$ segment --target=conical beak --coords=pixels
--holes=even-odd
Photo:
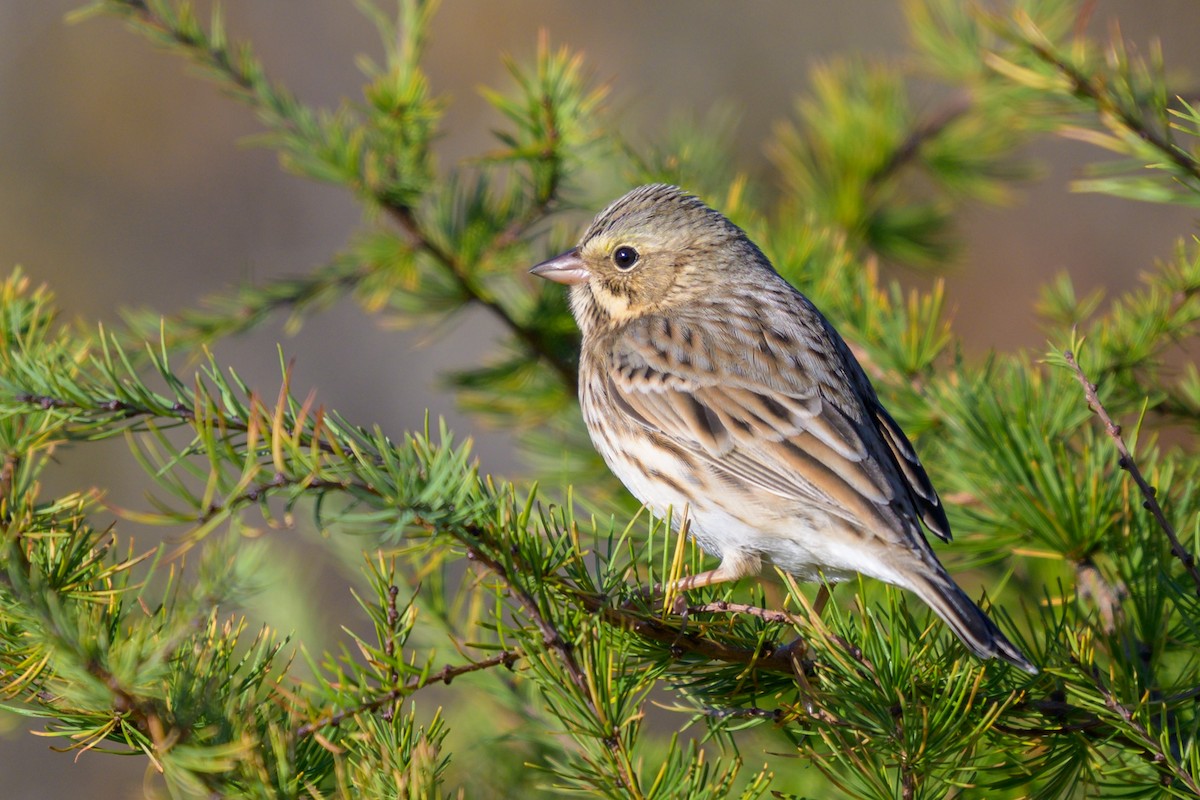
[[[590,274],[578,252],[578,247],[537,265],[530,270],[530,274],[549,280],[563,284],[570,285],[585,283],[590,279]]]

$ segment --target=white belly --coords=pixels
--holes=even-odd
[[[676,483],[687,484],[676,465],[665,460],[663,454],[645,439],[625,452],[616,454],[603,447],[601,451],[610,468],[635,497],[660,519],[669,519],[676,530],[686,515],[690,532],[704,551],[723,559],[739,560],[739,554],[747,554],[778,567],[802,581],[843,580],[860,571],[889,581],[879,570],[865,564],[863,549],[847,537],[843,522],[815,508],[806,508],[797,503],[783,504],[777,496],[763,492],[723,489],[723,497],[716,497],[692,483],[686,496],[677,486],[655,479],[654,470],[671,476]],[[720,485],[710,477],[703,483],[709,486]]]

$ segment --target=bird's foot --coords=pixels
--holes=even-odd
[[[736,613],[745,614],[757,617],[769,622],[788,623],[795,625],[803,624],[803,618],[785,611],[764,608],[747,604],[735,603],[722,600],[718,600],[706,604],[688,607],[688,611],[692,613],[708,612],[713,613]]]

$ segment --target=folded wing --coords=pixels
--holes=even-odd
[[[616,406],[633,421],[698,455],[726,480],[739,482],[797,502],[816,505],[877,536],[902,539],[920,548],[925,545],[918,517],[939,537],[948,538],[949,528],[935,491],[904,433],[871,395],[866,400],[837,391],[832,375],[820,381],[820,370],[808,370],[780,345],[787,337],[760,336],[757,349],[746,347],[747,334],[725,343],[704,339],[700,327],[689,328],[678,320],[666,323],[650,318],[614,344],[607,388]],[[839,339],[817,359],[827,369],[858,370],[850,380],[867,380]],[[741,321],[751,331],[756,321]]]

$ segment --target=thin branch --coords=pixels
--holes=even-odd
[[[392,664],[389,670],[389,683],[395,685],[399,677],[394,659],[396,644],[396,628],[400,618],[397,606],[397,599],[399,592],[399,587],[393,584],[388,587],[388,595],[386,620],[388,627],[388,634],[384,649],[385,654]],[[384,721],[392,721],[396,707],[392,705],[384,711],[383,716]]]
[[[536,599],[527,591],[515,582],[508,569],[498,560],[478,547],[479,540],[464,542],[471,546],[468,552],[468,558],[484,565],[507,585],[512,595],[542,634],[544,644],[559,655],[567,670],[568,676],[579,691],[587,696],[588,692],[586,676],[576,660],[571,646],[548,619],[542,613]]]
[[[310,475],[293,477],[277,474],[269,480],[252,486],[239,494],[220,503],[213,503],[193,520],[198,525],[204,525],[224,513],[229,513],[240,507],[263,501],[277,490],[299,488],[321,491],[334,491],[382,496],[378,489],[365,483],[352,481],[340,481],[316,478]]]
[[[8,514],[12,513],[11,508],[12,500],[10,496],[21,458],[20,454],[16,452],[9,452],[4,454],[2,465],[0,465],[0,503],[6,502],[6,510]]]
[[[1157,737],[1152,735],[1134,716],[1133,712],[1119,701],[1103,680],[1098,670],[1093,666],[1090,671],[1093,684],[1103,697],[1107,708],[1117,714],[1134,733],[1128,738],[1144,749],[1147,754],[1147,760],[1166,775],[1185,784],[1195,795],[1200,796],[1200,786],[1193,775],[1184,768],[1174,753],[1168,753],[1161,746]]]
[[[279,90],[262,91],[269,84],[260,74],[252,74],[240,64],[225,47],[210,47],[204,35],[190,36],[183,30],[157,14],[144,0],[110,0],[117,10],[134,19],[137,25],[165,40],[185,48],[195,61],[204,65],[221,75],[239,98],[261,112],[270,113],[272,125],[305,139],[315,146],[325,144],[313,138],[297,121],[289,116],[288,109],[294,105],[291,95],[275,94]]]
[[[561,133],[557,123],[551,98],[543,93],[540,105],[546,116],[546,138],[545,145],[540,155],[540,161],[550,165],[550,174],[535,203],[511,223],[493,239],[489,249],[493,251],[504,249],[519,240],[522,235],[538,222],[545,218],[558,198],[563,179],[563,167],[559,147],[561,143]]]
[[[544,360],[556,373],[569,391],[576,392],[578,380],[576,367],[558,355],[537,330],[523,325],[502,304],[477,282],[457,256],[436,243],[423,231],[412,208],[406,206],[386,205],[387,210],[409,237],[410,244],[424,251],[444,268],[468,297],[491,312],[510,332],[528,348],[531,353]]]
[[[304,140],[317,149],[328,144],[293,115],[299,106],[288,96],[275,89],[266,90],[270,85],[260,73],[251,74],[237,63],[226,48],[211,47],[202,36],[190,36],[158,15],[142,0],[113,0],[117,8],[149,31],[186,49],[196,61],[219,73],[241,99],[268,116],[267,125]],[[522,325],[504,305],[480,284],[456,255],[433,240],[422,227],[412,206],[396,204],[393,199],[375,193],[375,198],[406,233],[412,245],[428,254],[448,272],[468,299],[486,308],[533,354],[545,361],[571,392],[576,391],[577,379],[575,367],[560,355],[538,330]],[[494,246],[505,246],[505,235],[519,235],[548,209],[554,198],[555,181],[547,194],[539,198],[529,215],[517,221],[508,231],[502,232]]]
[[[757,707],[741,708],[724,708],[704,707],[702,710],[705,716],[716,720],[737,719],[762,719],[771,721],[778,724],[787,720],[787,713],[781,708],[767,709]]]
[[[1064,700],[1052,698],[1042,698],[1018,702],[1010,707],[1015,711],[1032,710],[1048,719],[1055,720],[1060,723],[1053,727],[1019,726],[996,720],[991,727],[1005,734],[1023,737],[1042,738],[1067,734],[1081,734],[1096,742],[1112,742],[1114,738],[1135,749],[1143,749],[1146,744],[1095,713],[1070,704]],[[1146,704],[1166,705],[1173,701],[1189,699],[1193,696],[1189,691],[1169,698],[1157,701],[1147,699]],[[1112,703],[1117,704],[1114,697]]]
[[[798,661],[794,646],[748,648],[733,646],[623,606],[614,606],[607,598],[581,591],[558,575],[547,576],[573,602],[609,623],[650,641],[669,646],[673,652],[784,675],[809,672],[817,665],[810,660]],[[470,556],[498,576],[510,589],[515,599],[541,632],[546,645],[559,656],[573,685],[587,698],[598,718],[600,713],[571,647],[541,612],[537,599],[516,582],[505,566],[488,552],[497,546],[494,531],[476,525],[446,529],[420,516],[421,508],[410,523],[427,531],[453,536],[469,548]],[[1029,701],[1013,708],[1031,710],[1065,723],[1055,728],[1013,726],[997,720],[996,729],[1014,735],[1038,737],[1082,732],[1099,740],[1117,733],[1110,723],[1066,703],[1047,699]],[[379,489],[357,481],[321,479],[313,475],[294,477],[277,474],[206,510],[203,521],[223,512],[262,501],[271,494],[301,486],[380,497]],[[85,406],[50,396],[24,395],[19,399],[44,409],[77,409],[87,412],[100,411],[126,417],[164,416],[187,424],[198,424],[191,408],[178,403],[167,409],[138,408],[120,401],[104,401]],[[359,710],[372,710],[432,682],[447,682],[458,675],[504,662],[504,655],[469,665],[445,668],[417,685],[410,683],[364,702],[362,706],[328,715],[299,729],[301,736],[338,723]],[[797,624],[794,615],[720,601],[691,607],[692,612],[752,614],[770,622]],[[633,791],[637,791],[632,766],[616,735],[608,740],[624,770],[620,778]],[[245,432],[247,422],[225,416],[217,421],[222,431]],[[1200,695],[1200,689],[1192,689],[1158,702],[1167,705]],[[869,668],[855,647],[829,633],[832,640]],[[360,453],[359,458],[370,458],[370,453]],[[1077,721],[1064,722],[1070,716]]]
[[[902,790],[901,797],[905,800],[913,800],[916,788],[916,777],[911,767],[906,763],[902,761],[899,766],[902,784]]]
[[[762,619],[768,622],[793,625],[799,627],[810,626],[819,621],[819,615],[811,609],[812,616],[805,618],[787,612],[720,600],[687,608],[688,613],[719,613],[744,614]],[[876,668],[864,657],[861,649],[827,628],[820,625],[822,637],[828,639],[838,645],[849,656],[874,677]],[[783,648],[773,650],[771,654],[776,660],[791,664],[792,654],[799,649],[807,651],[807,644],[801,639],[797,639]],[[809,660],[800,663],[803,672],[811,671],[817,662]],[[789,671],[795,675],[795,664]]]
[[[549,215],[557,198],[557,182],[555,188],[546,196],[540,199],[523,214],[514,220],[494,238],[489,247],[488,251],[500,251],[516,243],[529,229]]]
[[[746,604],[735,603],[719,600],[713,602],[686,608],[689,613],[740,613],[756,617],[768,622],[781,623],[789,623],[795,625],[803,625],[805,621],[800,617],[784,612]]]
[[[570,585],[563,584],[558,587],[590,613],[601,615],[606,622],[661,644],[667,644],[681,654],[690,654],[725,663],[753,665],[765,671],[793,675],[792,652],[788,647],[759,649],[734,647],[666,623],[656,617],[640,614],[623,607],[614,607],[604,599],[593,594],[579,591]],[[302,485],[310,487],[380,496],[379,490],[364,483],[278,476],[258,484],[220,504],[214,504],[198,522],[202,524],[219,514],[262,501],[272,493]],[[417,515],[409,523],[428,532],[451,535],[469,548],[473,558],[490,567],[495,560],[483,555],[478,548],[492,537],[481,528],[472,525],[460,530],[443,528]],[[532,616],[537,603],[525,593],[517,596],[518,601],[531,615],[536,624],[545,622],[540,615]],[[538,624],[548,645],[563,644],[554,629]],[[752,613],[752,607],[726,603],[724,609],[713,604],[713,610]],[[768,621],[796,621],[768,617],[780,613],[757,608]],[[806,670],[814,666],[810,660],[802,664]],[[500,576],[509,582],[507,572]]]
[[[634,633],[648,640],[667,645],[677,654],[699,656],[710,660],[733,664],[751,665],[769,672],[790,675],[794,673],[792,662],[793,652],[787,647],[744,648],[728,645],[718,640],[705,637],[680,627],[667,624],[657,617],[640,614],[623,607],[617,607],[610,604],[603,598],[580,593],[575,597],[587,611],[600,614],[606,622]],[[807,661],[805,668],[812,668],[812,663]]]
[[[170,420],[175,423],[194,425],[197,420],[193,408],[178,401],[166,408],[155,408],[148,406],[141,406],[122,400],[99,400],[86,404],[47,395],[21,393],[14,396],[16,401],[47,410],[72,410],[91,415],[108,415],[121,420],[133,420],[153,418]],[[222,430],[229,430],[239,433],[248,433],[250,422],[230,415],[220,415],[219,422]],[[305,432],[301,434],[301,443],[306,447],[316,447],[326,454],[336,454],[335,448],[326,441],[314,440],[313,433]],[[276,476],[272,481],[247,490],[247,495],[253,495],[255,489],[264,490],[295,484],[280,476]],[[349,489],[358,488],[361,484],[313,480],[319,488]],[[250,496],[246,499],[257,500],[256,496]]]
[[[395,701],[409,696],[421,689],[437,683],[449,685],[456,677],[502,665],[509,668],[526,654],[516,651],[505,650],[485,659],[458,666],[446,666],[434,673],[413,679],[382,694],[353,707],[324,715],[297,728],[296,735],[301,738],[311,735],[320,729],[337,726],[346,719],[357,714],[375,710]]]
[[[247,332],[275,312],[287,309],[297,313],[322,300],[327,293],[336,292],[338,298],[356,289],[377,271],[366,264],[348,267],[336,261],[308,274],[282,278],[236,288],[226,293],[211,296],[201,301],[200,306],[169,317],[169,324],[163,327],[167,337],[166,344],[169,348],[177,348],[184,344],[206,343],[218,338]],[[132,321],[135,332],[142,333],[141,320],[134,316]],[[155,337],[159,334],[159,318],[154,316]]]
[[[1181,543],[1173,527],[1166,517],[1156,497],[1157,490],[1148,484],[1133,458],[1123,438],[1121,427],[1114,423],[1098,397],[1096,385],[1089,381],[1070,350],[1064,350],[1064,357],[1084,389],[1088,404],[1099,417],[1113,441],[1119,454],[1118,465],[1132,476],[1144,499],[1143,506],[1151,512],[1170,541],[1172,554],[1182,563],[1194,582],[1198,595],[1200,595],[1200,573],[1194,557]]]
[[[628,630],[648,640],[669,645],[674,651],[725,663],[751,665],[770,672],[790,675],[794,674],[792,649],[787,647],[758,649],[735,647],[666,623],[656,617],[640,614],[624,607],[615,607],[602,598],[590,593],[582,592],[567,584],[558,587],[590,613],[601,615],[606,623]],[[318,486],[325,490],[352,492],[380,496],[379,490],[364,483],[278,476],[256,485],[218,505],[214,504],[198,522],[202,524],[219,514],[261,501],[274,492],[303,485],[307,487]],[[511,577],[496,560],[481,552],[480,545],[491,540],[490,534],[475,525],[459,530],[442,528],[418,515],[409,523],[430,533],[448,534],[470,548],[470,556],[494,571],[511,586]],[[517,600],[540,628],[547,644],[560,653],[566,645],[558,634],[537,612],[536,601],[526,593],[515,593]],[[714,603],[711,609],[694,609],[754,614],[773,622],[797,622],[795,616],[784,619],[775,616],[783,613],[738,604]],[[812,668],[813,662],[805,661],[802,665],[806,671]],[[853,655],[856,649],[841,641]]]
[[[877,187],[915,158],[926,144],[937,137],[948,127],[971,110],[972,104],[971,97],[965,94],[955,98],[936,111],[923,122],[914,127],[889,158],[869,179],[869,186]]]
[[[1056,69],[1069,80],[1074,94],[1092,101],[1100,111],[1109,114],[1118,119],[1125,127],[1164,155],[1176,167],[1194,180],[1200,181],[1200,164],[1165,136],[1147,126],[1144,121],[1116,102],[1101,85],[1050,50],[1048,46],[1032,41],[1025,43],[1039,58]]]
[[[498,560],[478,547],[471,547],[468,552],[469,557],[484,565],[507,585],[511,594],[540,631],[545,645],[555,652],[564,666],[568,677],[588,707],[595,721],[606,728],[610,724],[594,693],[586,675],[574,655],[573,646],[564,639],[552,622],[543,615],[536,599],[522,586],[513,580],[506,567]],[[612,725],[610,734],[603,738],[617,766],[618,779],[626,791],[639,800],[643,798],[631,756],[621,739],[619,729]]]

